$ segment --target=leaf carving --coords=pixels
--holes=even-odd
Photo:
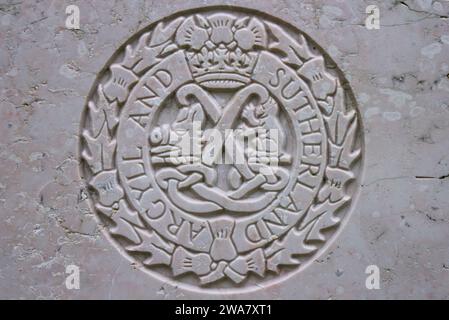
[[[338,166],[347,169],[349,169],[353,162],[360,154],[360,149],[356,150],[353,150],[355,138],[356,138],[357,124],[356,112],[354,110],[346,111],[344,92],[343,88],[339,84],[334,100],[334,107],[330,116],[323,116],[326,122],[326,126],[329,138],[330,154],[330,166],[334,167]]]
[[[89,165],[94,174],[104,170],[114,169],[113,163],[116,144],[116,141],[111,138],[109,134],[107,126],[103,124],[100,134],[96,137],[91,136],[88,130],[84,130],[83,136],[88,146],[89,152],[85,150],[82,152],[82,156],[86,161]]]
[[[305,218],[301,223],[300,229],[301,227],[301,229],[308,225],[310,225],[313,221],[326,214],[329,212],[333,213],[334,212],[344,205],[344,204],[350,200],[350,196],[345,196],[345,197],[336,202],[333,203],[328,200],[327,200],[322,203],[316,204],[310,207],[309,212],[308,212],[306,217]]]
[[[97,205],[97,209],[110,218],[115,223],[114,227],[110,228],[110,232],[113,234],[122,236],[126,238],[135,243],[140,243],[141,239],[136,231],[134,226],[138,226],[143,228],[144,226],[138,215],[138,213],[131,210],[128,206],[125,200],[119,200],[119,208],[117,209],[112,208],[108,207],[104,207],[100,205]]]
[[[334,211],[327,211],[319,217],[316,222],[311,229],[308,239],[310,241],[314,240],[323,242],[326,241],[326,238],[322,232],[322,230],[332,227],[338,224],[339,224],[341,219],[338,217],[334,216]]]
[[[109,103],[104,93],[102,85],[100,84],[98,88],[98,96],[99,98],[97,104],[99,112],[103,111],[104,113],[108,128],[111,133],[114,128],[115,128],[119,121],[119,110],[118,105],[116,101]]]
[[[166,241],[161,238],[157,233],[153,231],[136,228],[136,230],[143,241],[138,245],[125,248],[130,251],[137,251],[151,254],[151,256],[142,262],[146,265],[170,265],[171,259],[171,255],[176,247],[173,244]]]
[[[150,46],[156,46],[161,44],[164,43],[172,38],[175,33],[177,29],[184,19],[183,17],[180,17],[174,20],[166,26],[165,27],[163,22],[158,23],[153,33],[153,36],[150,42]]]
[[[306,238],[310,231],[313,224],[309,224],[305,229],[299,230],[293,227],[281,240],[277,240],[265,250],[265,255],[268,257],[267,262],[267,269],[279,273],[278,265],[298,265],[301,263],[296,256],[301,255],[309,254],[317,250],[317,246],[306,244]]]
[[[271,32],[276,39],[276,42],[269,45],[270,50],[271,49],[280,51],[284,56],[283,60],[287,63],[294,65],[298,67],[302,66],[305,61],[313,57],[313,56],[309,49],[306,41],[303,35],[299,35],[299,41],[297,41],[290,36],[278,26],[272,23],[266,22]]]

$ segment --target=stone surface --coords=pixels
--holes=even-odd
[[[380,30],[367,30],[364,25],[366,4],[356,1],[257,1],[175,1],[169,6],[159,2],[133,1],[112,6],[108,1],[80,2],[80,30],[68,30],[65,25],[67,3],[46,1],[35,3],[8,2],[0,4],[1,70],[0,210],[4,222],[0,228],[0,298],[144,298],[148,299],[235,298],[268,299],[297,298],[339,299],[350,298],[449,298],[449,241],[447,202],[449,95],[449,43],[448,4],[443,1],[379,2]],[[349,81],[343,105],[351,111],[351,88],[358,103],[360,129],[356,137],[362,151],[352,184],[348,184],[347,194],[353,198],[351,207],[345,208],[342,222],[331,228],[339,237],[324,236],[326,241],[312,240],[309,244],[324,246],[303,263],[278,275],[260,270],[240,283],[235,275],[204,286],[182,267],[187,256],[198,262],[192,269],[202,278],[212,270],[233,269],[222,274],[245,273],[240,260],[247,258],[242,240],[234,241],[235,253],[227,240],[205,242],[203,253],[190,253],[183,238],[161,244],[142,214],[132,214],[132,207],[139,211],[135,203],[125,203],[131,197],[119,170],[131,170],[124,165],[114,166],[113,151],[117,143],[119,155],[124,154],[134,139],[125,139],[128,131],[116,113],[117,104],[127,103],[126,85],[138,80],[121,66],[112,67],[120,77],[118,88],[103,70],[105,65],[129,60],[123,44],[129,40],[131,58],[145,27],[179,11],[222,4],[243,6],[260,11],[256,18],[272,22],[291,35],[299,30],[305,33],[313,56],[324,55],[329,76]],[[155,247],[166,253],[152,256],[166,263],[147,274],[143,270],[148,256],[128,253]],[[67,265],[79,265],[81,277],[80,290],[68,290],[65,285]],[[380,270],[380,290],[368,290],[365,285],[367,265],[377,265]],[[192,212],[197,219],[209,224],[213,234],[218,234],[239,218],[204,219]],[[101,158],[93,156],[97,129],[118,133],[116,141],[101,141]],[[323,104],[328,94],[323,88],[310,88],[324,117],[331,106]],[[205,36],[197,31],[195,41],[185,44],[181,34],[176,41],[196,52]],[[247,254],[257,261],[270,257],[270,253],[254,250]],[[280,246],[292,252],[300,247],[285,240],[293,237],[280,238]],[[169,122],[171,115],[161,114],[159,122],[147,125],[149,130]],[[242,32],[234,38],[245,51],[250,47]],[[255,12],[234,10],[226,12],[240,18]],[[223,12],[229,7],[216,7],[211,11],[201,11],[205,15]],[[270,63],[264,63],[254,76],[265,74]],[[161,28],[156,44],[171,30]],[[123,218],[139,229],[129,229],[129,223],[113,224]],[[222,29],[213,39],[217,42],[226,35]],[[192,10],[181,15],[185,18],[200,11]],[[134,69],[147,66],[129,62]],[[201,251],[201,244],[193,244],[192,249]],[[158,210],[150,200],[152,215]],[[286,53],[280,40],[277,50]],[[298,73],[307,79],[307,68]],[[151,244],[142,249],[145,239]],[[338,101],[338,89],[332,106]],[[94,206],[103,213],[94,213]],[[111,243],[118,235],[119,242]],[[333,174],[326,170],[326,178]],[[332,67],[333,60],[339,69]],[[215,99],[220,103],[220,93]]]

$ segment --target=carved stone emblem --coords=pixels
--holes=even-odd
[[[357,179],[361,164],[362,135],[354,98],[340,71],[305,35],[291,26],[281,25],[255,12],[206,8],[193,13],[181,13],[145,29],[116,54],[97,79],[82,120],[81,169],[91,192],[92,205],[107,233],[118,248],[139,266],[154,276],[204,288],[245,288],[269,280],[277,280],[311,262],[339,228],[357,189]],[[268,141],[272,146],[260,157],[259,146]]]

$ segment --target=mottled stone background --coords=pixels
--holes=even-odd
[[[54,299],[81,298],[142,298],[146,299],[233,298],[280,299],[284,298],[341,299],[449,298],[449,1],[422,0],[418,1],[310,1],[154,1],[142,0],[126,1],[40,1],[0,0],[0,298]],[[339,236],[318,260],[290,280],[247,295],[208,295],[184,290],[171,283],[161,283],[133,267],[102,235],[92,214],[78,172],[79,123],[85,100],[97,74],[117,48],[139,29],[175,11],[213,4],[241,5],[268,12],[298,27],[319,43],[337,63],[349,80],[358,100],[365,133],[364,168],[361,191],[348,223]],[[70,4],[79,5],[81,13],[81,31],[65,29],[65,7]],[[65,269],[70,263],[81,267],[81,290],[67,290],[65,286]],[[366,7],[376,3],[380,9],[381,30],[367,30],[364,25]],[[378,265],[381,272],[381,290],[367,290],[365,268],[372,264]]]

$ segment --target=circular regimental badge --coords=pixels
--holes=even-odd
[[[363,140],[354,98],[340,71],[312,40],[296,29],[258,12],[238,9],[208,8],[177,14],[143,30],[117,52],[99,76],[88,98],[82,122],[81,169],[91,192],[92,205],[100,220],[108,237],[121,252],[154,277],[176,280],[187,285],[203,288],[247,288],[265,281],[275,281],[302,268],[312,261],[341,225],[357,189]]]

